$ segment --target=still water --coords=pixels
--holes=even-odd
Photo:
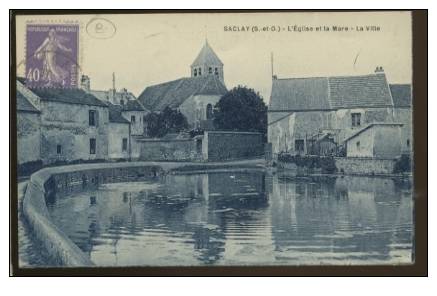
[[[173,265],[246,265],[374,264],[412,263],[412,223],[413,203],[410,186],[399,181],[388,178],[358,177],[325,177],[295,178],[275,175],[271,176],[260,172],[240,173],[228,172],[178,175],[170,175],[148,182],[107,184],[100,186],[99,190],[56,198],[48,203],[49,210],[56,224],[99,266],[121,266],[144,265],[162,266]]]

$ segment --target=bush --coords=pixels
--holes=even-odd
[[[393,173],[402,173],[411,172],[411,160],[410,155],[403,155],[398,159],[397,159],[394,166]]]

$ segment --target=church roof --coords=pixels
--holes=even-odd
[[[218,65],[223,66],[223,64],[212,48],[210,46],[208,42],[207,40],[198,55],[194,61],[191,66],[204,65]]]
[[[409,84],[390,84],[390,88],[393,99],[394,105],[396,107],[411,107],[412,100],[411,89],[411,85]]]
[[[148,109],[154,111],[162,111],[166,107],[177,108],[187,99],[191,96],[198,95],[224,95],[227,91],[225,85],[221,82],[219,78],[214,75],[207,75],[207,76],[184,78],[168,82],[147,87],[140,95],[137,99]]]
[[[335,110],[345,108],[376,107],[389,107],[393,106],[390,90],[384,74],[369,74],[371,75],[349,76],[344,76],[305,78],[277,79],[273,81],[269,110],[285,111]]]

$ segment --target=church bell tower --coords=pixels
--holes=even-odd
[[[213,75],[217,77],[224,83],[223,64],[219,58],[210,46],[207,40],[205,40],[205,43],[200,52],[194,61],[191,66],[191,77],[201,77],[209,75]]]

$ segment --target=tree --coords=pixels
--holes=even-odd
[[[169,108],[171,107],[166,107],[162,112],[158,113],[150,113],[144,117],[145,129],[145,134],[150,137],[162,137],[169,133],[174,132],[174,133],[182,131],[188,129],[188,123],[186,118],[180,111]]]
[[[214,124],[216,128],[224,130],[249,131],[261,132],[265,135],[267,131],[267,107],[260,95],[253,90],[242,86],[238,86],[224,94],[215,106],[214,117]]]

